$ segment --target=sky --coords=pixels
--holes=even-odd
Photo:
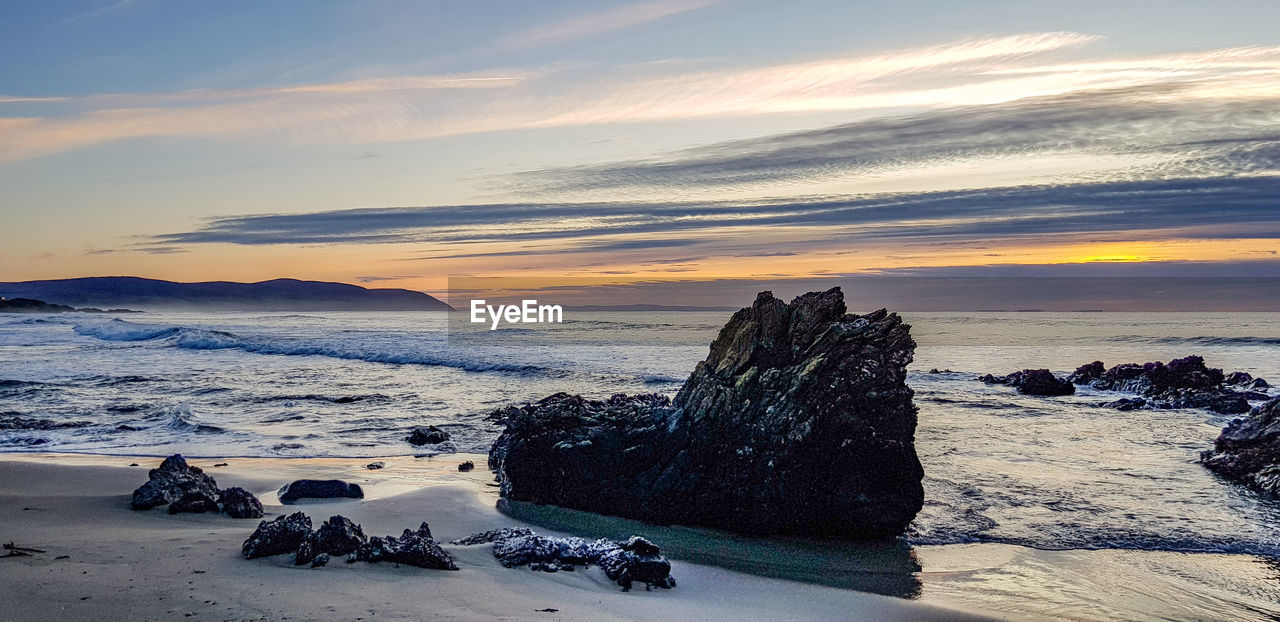
[[[203,2],[168,0],[1,0],[0,19],[0,281],[123,274],[184,281],[301,278],[441,292],[450,276],[574,277],[602,283],[809,280],[852,275],[987,276],[1279,277],[1280,267],[1280,4],[1271,1],[867,2],[668,0],[605,2]]]

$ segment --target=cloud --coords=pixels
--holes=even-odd
[[[97,8],[76,14],[57,22],[57,26],[65,25],[106,16],[122,11],[134,8],[141,3],[141,0],[115,0]]]
[[[664,158],[618,162],[601,165],[527,171],[501,180],[508,190],[519,193],[564,193],[600,191],[744,187],[773,187],[783,184],[817,184],[932,166],[943,167],[982,160],[1061,157],[1065,155],[1114,156],[1098,165],[1108,178],[1163,177],[1233,174],[1280,170],[1280,92],[1270,97],[1203,98],[1188,96],[1189,85],[1168,84],[1074,93],[991,105],[953,108],[906,116],[879,118],[813,130],[723,143],[689,149]]]
[[[1274,90],[1280,50],[1216,51],[1196,56],[1141,58],[1147,69],[1102,72],[1049,61],[1058,54],[1097,40],[1093,36],[1058,32],[959,40],[946,44],[867,55],[761,66],[694,69],[684,63],[576,67],[504,68],[460,74],[398,76],[270,88],[199,90],[162,94],[107,94],[70,98],[55,104],[42,116],[0,118],[0,163],[27,159],[115,140],[140,137],[225,138],[368,145],[501,130],[824,111],[898,110],[957,104],[989,104],[1100,87],[1123,87],[1179,81],[1188,83],[1187,97],[1213,92]],[[30,99],[39,95],[13,94],[7,97]]]
[[[658,0],[625,5],[608,10],[542,25],[514,34],[495,43],[496,47],[507,50],[517,50],[576,40],[629,28],[660,19],[717,4],[723,0]]]
[[[427,256],[433,258],[614,251],[674,247],[700,247],[743,256],[752,252],[795,252],[816,247],[872,241],[971,243],[1023,236],[1082,235],[1097,239],[1159,239],[1176,229],[1178,237],[1207,239],[1280,237],[1280,210],[1275,209],[1280,176],[1170,179],[1043,185],[764,202],[535,203],[358,209],[295,214],[268,214],[217,218],[194,230],[155,236],[153,243],[166,246],[214,243],[249,245],[315,244],[428,243],[441,250]],[[467,251],[463,244],[506,244],[503,248]]]

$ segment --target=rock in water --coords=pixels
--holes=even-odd
[[[670,577],[671,563],[661,554],[658,546],[640,536],[633,536],[624,544],[605,539],[591,540],[575,537],[556,538],[539,535],[526,528],[503,528],[475,534],[454,542],[454,544],[471,545],[492,542],[494,556],[507,568],[527,565],[532,569],[546,572],[571,571],[577,566],[599,565],[610,579],[629,590],[635,581],[662,588],[675,588],[675,580]]]
[[[1201,356],[1188,356],[1165,363],[1157,362],[1119,364],[1100,372],[1104,365],[1097,360],[1079,368],[1067,379],[1077,384],[1085,384],[1100,390],[1136,392],[1146,400],[1133,400],[1123,399],[1105,404],[1124,409],[1141,408],[1202,408],[1221,414],[1239,414],[1250,412],[1249,400],[1267,399],[1267,394],[1235,389],[1266,388],[1266,383],[1244,372],[1237,372],[1227,375],[1220,369],[1207,367]]]
[[[1075,387],[1072,382],[1060,380],[1047,369],[1027,369],[1004,376],[995,376],[988,374],[978,379],[989,384],[1003,384],[1012,386],[1020,393],[1036,396],[1058,396],[1071,395],[1075,393]]]
[[[340,480],[314,480],[304,479],[294,481],[280,488],[278,492],[279,499],[282,503],[289,504],[303,498],[363,498],[363,491],[359,485],[347,483]]]
[[[250,492],[240,487],[231,487],[221,491],[218,502],[222,507],[222,511],[234,518],[261,518],[263,514],[263,507],[260,501]]]
[[[561,393],[522,407],[509,406],[494,413],[507,427],[490,451],[490,466],[498,472],[503,496],[515,500],[550,504],[668,524],[707,525],[741,532],[816,535],[844,538],[879,538],[899,535],[923,505],[922,470],[913,443],[917,414],[905,378],[915,345],[900,317],[882,310],[863,316],[847,314],[840,288],[800,296],[788,304],[763,291],[752,306],[735,312],[673,401],[658,395],[615,396],[604,402]]]
[[[271,521],[261,521],[256,530],[242,545],[242,555],[247,559],[283,554],[295,553],[310,536],[312,525],[310,518],[300,511],[286,516],[280,516]]]
[[[416,428],[404,439],[414,445],[440,444],[450,440],[450,435],[445,431],[433,425]]]
[[[1252,410],[1248,416],[1231,422],[1216,440],[1214,450],[1202,452],[1202,463],[1208,468],[1222,475],[1268,494],[1280,496],[1280,398],[1275,398]]]
[[[348,556],[347,561],[352,562],[358,561],[375,562],[385,561],[431,569],[458,570],[451,556],[434,541],[428,525],[424,521],[416,532],[406,529],[399,538],[392,536],[374,537],[363,543]]]
[[[469,472],[473,470],[475,465],[473,461],[469,460],[459,464],[457,468],[459,472]]]
[[[219,494],[215,480],[197,467],[189,466],[180,454],[174,454],[164,460],[158,468],[149,471],[149,480],[133,492],[131,507],[136,510],[145,510],[161,505],[172,503],[190,492],[215,500]]]
[[[360,526],[340,514],[331,517],[303,541],[296,554],[295,565],[301,565],[312,562],[324,554],[345,556],[353,552],[367,540]]]
[[[1072,374],[1068,376],[1067,381],[1076,384],[1088,384],[1100,378],[1106,370],[1104,363],[1101,361],[1094,361],[1078,367]]]

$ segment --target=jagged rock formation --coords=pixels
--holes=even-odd
[[[634,582],[644,583],[647,587],[674,588],[676,581],[670,576],[671,564],[661,553],[658,546],[640,536],[633,536],[624,543],[603,539],[591,540],[575,537],[562,538],[541,536],[526,528],[502,528],[472,535],[452,543],[462,545],[493,543],[493,553],[504,567],[528,566],[533,570],[546,572],[573,571],[578,566],[599,565],[608,577],[626,590],[630,589]]]
[[[149,471],[149,480],[133,492],[131,507],[136,510],[147,510],[167,503],[169,513],[198,513],[222,511],[235,518],[261,518],[263,505],[251,493],[241,488],[235,487],[220,491],[215,480],[198,467],[190,466],[180,454],[175,454],[165,459],[159,467]]]
[[[1227,375],[1220,369],[1207,367],[1202,357],[1188,356],[1165,363],[1153,362],[1142,364],[1128,363],[1106,368],[1100,360],[1079,367],[1067,380],[1077,385],[1087,385],[1100,390],[1135,392],[1142,397],[1119,399],[1102,405],[1123,410],[1139,408],[1167,409],[1172,408],[1202,408],[1221,414],[1240,414],[1250,411],[1249,400],[1267,399],[1267,394],[1260,391],[1268,386],[1265,380],[1256,379],[1246,372],[1237,372]]]
[[[215,480],[198,467],[189,466],[181,454],[175,454],[165,459],[158,468],[150,470],[148,474],[149,480],[133,492],[131,507],[136,510],[146,510],[161,505],[173,503],[190,492],[216,500],[219,493]]]
[[[1228,478],[1270,495],[1280,496],[1280,398],[1275,398],[1252,410],[1248,416],[1231,422],[1216,440],[1214,450],[1202,452],[1201,458],[1204,466]]]
[[[427,523],[423,522],[417,531],[404,530],[399,538],[392,536],[374,537],[358,546],[347,558],[348,562],[362,561],[371,562],[383,561],[420,567],[429,569],[458,570],[450,554],[443,549],[434,539]]]
[[[427,523],[423,522],[417,531],[405,530],[399,538],[392,536],[366,538],[360,525],[341,515],[332,516],[313,533],[311,519],[300,511],[290,515],[278,517],[272,521],[262,521],[256,530],[242,545],[242,554],[246,559],[285,554],[295,554],[294,565],[311,564],[312,568],[326,565],[332,556],[345,556],[348,564],[358,561],[373,562],[383,561],[432,569],[458,570],[453,559],[433,538]]]
[[[331,517],[314,532],[310,533],[298,548],[295,558],[295,565],[301,565],[313,562],[322,554],[345,556],[355,551],[367,541],[361,527],[342,515],[336,515]]]
[[[1037,396],[1059,396],[1075,394],[1075,387],[1071,382],[1060,380],[1047,369],[1027,369],[1004,376],[995,376],[990,373],[977,379],[988,384],[1002,384],[1014,387],[1020,393]]]
[[[242,555],[247,559],[251,559],[282,554],[295,553],[310,535],[312,526],[310,518],[301,511],[285,516],[280,516],[271,521],[261,521],[255,531],[242,545]]]
[[[615,396],[604,402],[558,393],[534,404],[497,410],[493,415],[507,426],[490,451],[490,466],[498,472],[502,494],[507,498],[625,516],[658,523],[707,525],[743,532],[861,538],[891,537],[901,533],[923,504],[922,470],[912,443],[917,414],[905,378],[915,345],[900,317],[884,310],[861,316],[846,313],[842,291],[837,289],[800,296],[788,304],[763,291],[752,306],[738,311],[724,327],[673,402],[660,395]]]

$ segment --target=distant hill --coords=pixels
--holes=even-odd
[[[0,283],[0,298],[33,298],[60,305],[102,307],[124,307],[147,310],[330,311],[449,311],[449,305],[427,294],[403,289],[372,289],[341,283],[279,279],[254,283],[217,282],[184,283],[135,277],[89,277],[70,279]]]

